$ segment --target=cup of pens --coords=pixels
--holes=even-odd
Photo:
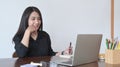
[[[106,39],[106,44],[107,48],[105,52],[105,62],[109,64],[120,64],[120,41],[117,40],[111,41],[108,39]]]

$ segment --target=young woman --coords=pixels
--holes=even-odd
[[[51,47],[51,41],[48,33],[44,31],[43,30],[43,25],[42,16],[40,10],[36,7],[30,6],[32,7],[27,7],[24,12],[21,19],[18,31],[16,33],[13,38],[13,42],[15,43],[15,50],[17,54],[18,57],[29,57],[44,56],[52,56],[56,55],[65,54],[63,53],[69,54],[69,49],[65,50],[67,51],[59,52],[54,52]]]

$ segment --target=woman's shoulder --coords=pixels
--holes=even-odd
[[[39,31],[39,33],[40,35],[49,37],[49,34],[45,31]]]
[[[44,34],[48,35],[49,34],[45,31],[39,31],[40,34]]]

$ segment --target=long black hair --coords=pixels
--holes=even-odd
[[[26,28],[27,30],[28,24],[28,20],[30,16],[31,13],[35,11],[36,12],[39,14],[41,22],[41,24],[38,30],[38,31],[42,31],[43,29],[43,25],[42,16],[40,11],[37,7],[32,6],[28,7],[27,7],[23,13],[20,23],[18,30],[14,36],[13,38],[13,40],[16,35],[22,36],[25,32]]]

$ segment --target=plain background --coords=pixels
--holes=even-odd
[[[110,27],[111,19],[110,21],[111,11],[111,0],[9,0],[4,0],[0,2],[0,42],[0,58],[11,58],[14,51],[14,43],[12,43],[12,39],[17,30],[19,26],[22,14],[26,7],[27,8],[29,6],[35,6],[39,8],[42,14],[43,18],[43,22],[44,26],[43,29],[48,32],[51,38],[52,46],[53,50],[56,51],[61,51],[67,48],[68,47],[70,42],[72,42],[73,48],[76,42],[76,38],[77,34],[103,34],[103,37],[101,45],[100,53],[104,53],[106,48],[105,40],[106,38],[110,38]],[[115,0],[115,37],[119,37],[120,33],[120,7],[119,9],[120,4],[120,0]]]

